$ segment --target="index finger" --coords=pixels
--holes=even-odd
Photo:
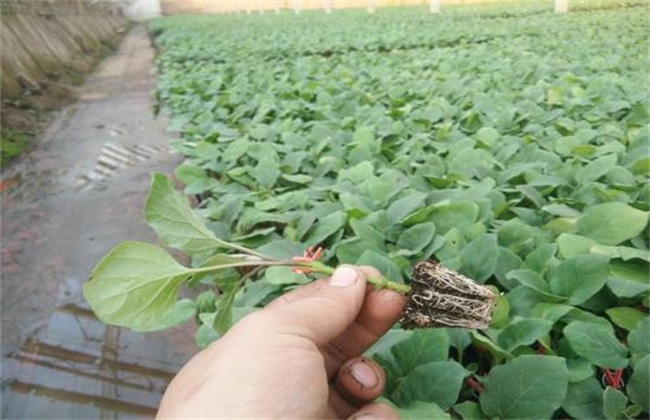
[[[356,319],[343,333],[322,348],[324,356],[328,378],[332,378],[344,362],[349,359],[360,355],[384,335],[397,321],[400,317],[407,301],[406,297],[396,292],[385,289],[375,289],[372,285],[368,285],[364,302]],[[359,268],[368,277],[381,277],[380,273],[373,267],[364,266]]]

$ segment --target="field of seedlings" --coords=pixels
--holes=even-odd
[[[647,6],[621,5],[555,15],[545,4],[504,8],[456,9],[434,16],[419,8],[381,10],[372,16],[361,11],[241,16],[187,16],[154,20],[149,26],[160,52],[157,98],[181,137],[172,144],[187,159],[174,173],[187,194],[200,203],[193,211],[162,175],[156,175],[144,214],[163,242],[192,256],[192,267],[181,267],[158,247],[128,242],[101,261],[85,294],[102,320],[146,331],[194,318],[198,321],[197,342],[205,347],[239,318],[310,278],[277,265],[248,278],[232,268],[210,273],[205,267],[229,266],[234,260],[222,253],[231,243],[280,260],[303,254],[307,246],[325,248],[320,261],[332,267],[342,263],[376,266],[389,280],[408,284],[414,263],[431,258],[501,292],[490,328],[481,331],[447,328],[406,330],[396,327],[368,353],[381,362],[388,376],[385,397],[407,418],[645,418],[649,413],[650,346],[648,221],[650,192],[649,29]],[[132,277],[120,280],[118,268],[127,268],[138,257],[145,287],[134,289]],[[178,288],[185,282],[204,291],[197,299],[176,301]],[[145,273],[147,263],[157,272],[152,280]]]

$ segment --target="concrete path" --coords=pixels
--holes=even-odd
[[[181,364],[194,352],[192,325],[160,333],[140,335],[118,328],[105,326],[96,320],[83,301],[81,286],[94,266],[107,251],[123,240],[156,241],[156,237],[144,222],[142,210],[151,171],[171,172],[181,159],[170,153],[166,145],[169,138],[164,120],[153,117],[151,94],[156,79],[152,74],[154,53],[145,29],[138,25],[126,35],[117,52],[102,63],[81,90],[79,102],[61,112],[43,135],[34,151],[3,173],[1,258],[2,262],[2,418],[65,418],[148,417],[155,412],[162,390]]]

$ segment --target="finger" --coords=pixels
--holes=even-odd
[[[338,397],[330,400],[333,409],[342,417],[347,417],[359,409],[358,408],[371,402],[382,395],[385,385],[385,375],[382,368],[373,360],[361,357],[347,360],[342,366],[333,382],[334,392],[333,394]]]
[[[284,304],[279,304],[267,310],[266,315],[272,320],[272,324],[283,333],[291,334],[307,338],[318,346],[324,345],[343,332],[356,318],[362,306],[366,289],[365,274],[353,266],[345,265],[337,268],[331,277],[325,281],[321,287],[301,299],[292,299]]]
[[[400,317],[407,300],[402,294],[385,289],[379,290],[369,285],[363,305],[355,321],[340,335],[322,348],[326,362],[326,368],[329,379],[334,376],[343,362],[354,357],[359,356],[387,332]],[[379,271],[371,267],[360,267],[367,277],[380,277]]]
[[[397,413],[393,408],[388,405],[384,403],[373,403],[363,407],[351,416],[350,415],[350,420],[370,420],[374,419],[391,420],[399,420],[399,417]]]

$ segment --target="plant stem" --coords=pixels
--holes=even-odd
[[[223,243],[223,246],[232,249],[251,255],[261,258],[262,260],[266,260],[277,261],[271,257],[266,255],[250,249],[233,243],[218,239],[219,242]]]
[[[317,261],[307,262],[296,262],[288,260],[268,260],[264,259],[259,261],[245,261],[191,269],[191,273],[195,274],[215,271],[221,269],[243,267],[258,267],[281,266],[285,266],[303,268],[307,271],[317,273],[328,275],[332,275],[335,269]],[[408,285],[391,281],[384,277],[368,278],[365,280],[370,284],[379,289],[386,289],[395,291],[402,294],[408,293],[411,289]]]
[[[246,267],[269,266],[291,266],[295,264],[293,262],[285,261],[275,261],[261,260],[259,261],[243,261],[234,263],[222,264],[211,266],[206,267],[196,268],[189,269],[192,274],[202,273],[215,271],[228,268]]]

